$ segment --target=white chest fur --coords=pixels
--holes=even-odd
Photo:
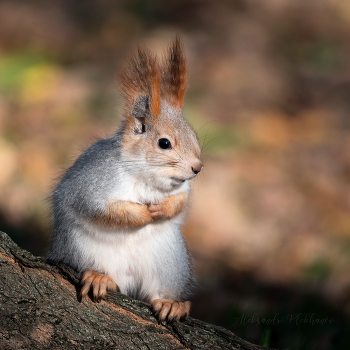
[[[180,226],[183,220],[184,212],[169,220],[158,220],[139,228],[120,228],[109,230],[103,228],[83,219],[80,226],[73,234],[79,236],[83,256],[93,270],[105,273],[112,277],[119,287],[121,292],[125,294],[134,294],[136,290],[139,298],[143,299],[164,297],[169,291],[163,289],[159,278],[164,268],[171,263],[170,259],[176,246],[181,238]],[[166,193],[154,190],[143,182],[130,178],[128,182],[124,177],[123,185],[110,193],[108,201],[119,200],[125,200],[144,204],[159,203],[167,196],[188,190],[189,186],[185,184],[171,193]]]
[[[180,232],[179,227],[182,217],[180,216],[170,220],[160,220],[138,229],[127,229],[110,232],[96,231],[96,227],[91,233],[92,226],[87,230],[87,226],[79,232],[74,232],[81,237],[83,257],[91,262],[93,270],[105,273],[112,277],[119,287],[121,292],[125,294],[130,294],[130,291],[138,290],[141,296],[152,296],[155,298],[162,297],[162,293],[166,294],[167,291],[162,289],[161,283],[159,279],[159,271],[165,264],[172,255],[172,251],[176,246]]]

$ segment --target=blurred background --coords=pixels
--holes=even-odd
[[[190,81],[183,112],[200,136],[205,168],[195,181],[191,209],[184,231],[196,261],[200,287],[193,304],[193,316],[227,328],[253,343],[279,348],[298,349],[348,349],[350,344],[350,190],[350,2],[339,0],[234,0],[220,1],[198,0],[120,0],[81,1],[57,0],[0,0],[0,229],[6,232],[22,247],[37,255],[46,254],[50,234],[50,212],[47,200],[56,180],[83,150],[98,138],[111,136],[119,124],[121,100],[117,92],[116,77],[123,61],[139,42],[160,53],[177,32],[183,38],[189,65]]]

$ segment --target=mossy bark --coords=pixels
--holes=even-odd
[[[117,292],[109,292],[107,298],[99,304],[87,299],[81,302],[77,301],[78,277],[71,269],[64,266],[52,266],[45,264],[43,260],[18,247],[6,234],[0,232],[0,349],[103,349],[234,349],[247,350],[268,349],[245,342],[226,329],[208,324],[188,317],[184,322],[159,323],[153,314],[150,305],[130,298]]]

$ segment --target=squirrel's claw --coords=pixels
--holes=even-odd
[[[191,304],[189,301],[183,302],[177,302],[166,299],[158,299],[151,301],[152,306],[155,313],[158,317],[159,321],[163,321],[167,319],[170,322],[176,319],[177,321],[188,316],[190,310]]]
[[[81,288],[79,297],[81,301],[89,292],[92,288],[92,300],[96,302],[100,302],[107,294],[107,289],[118,290],[117,286],[110,276],[98,273],[89,268],[88,267],[83,274],[81,281]]]

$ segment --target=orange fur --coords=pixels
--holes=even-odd
[[[175,40],[168,50],[168,56],[165,63],[162,71],[161,82],[161,96],[167,103],[175,108],[182,109],[183,101],[187,85],[187,65],[185,57],[182,51],[182,44],[179,36],[176,36]]]
[[[188,197],[187,193],[182,192],[175,195],[166,198],[162,203],[148,206],[148,210],[151,212],[151,216],[153,219],[166,218],[171,218],[180,214],[183,210],[185,206]]]
[[[111,227],[124,226],[122,227],[131,226],[140,226],[152,222],[153,220],[147,206],[126,201],[117,201],[109,204],[106,211],[95,216],[93,220],[96,223],[103,226]]]
[[[113,228],[119,226],[140,226],[151,222],[155,219],[164,218],[171,218],[179,214],[184,208],[188,197],[187,193],[182,192],[166,198],[162,203],[148,206],[126,201],[119,201],[110,203],[107,207],[106,211],[94,216],[93,220],[96,224]]]

